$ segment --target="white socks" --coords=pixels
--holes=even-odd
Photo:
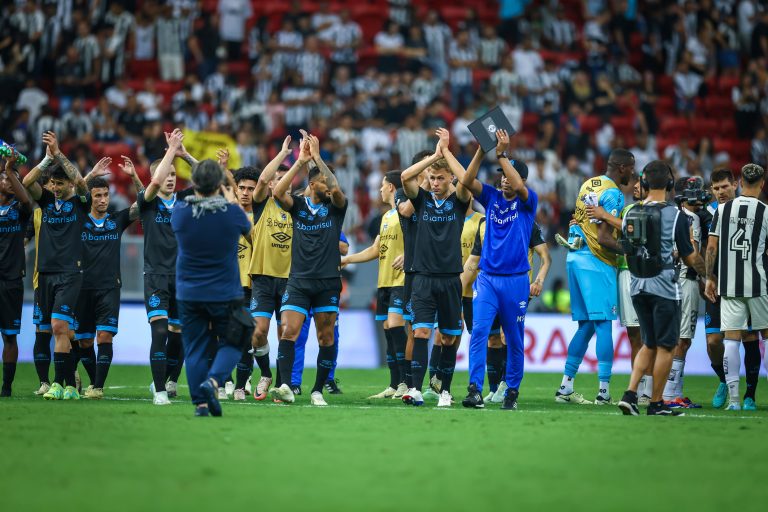
[[[601,396],[606,399],[610,397],[609,382],[600,381],[599,384],[599,396]]]
[[[674,400],[678,396],[682,398],[682,378],[685,361],[681,359],[674,358],[672,364],[668,379],[665,385],[663,393],[663,399],[666,401]]]
[[[573,386],[574,378],[569,377],[564,375],[559,389],[559,393],[563,395],[568,395],[573,393]]]
[[[724,353],[723,364],[726,376],[726,383],[729,389],[730,403],[740,403],[739,385],[741,358],[739,349],[740,341],[736,340],[724,339]]]

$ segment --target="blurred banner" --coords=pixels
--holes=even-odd
[[[568,344],[578,325],[566,315],[530,314],[526,316],[525,371],[561,373],[564,368]],[[384,366],[372,312],[368,310],[341,310],[339,323],[340,333],[338,368],[376,368]],[[143,304],[124,303],[120,310],[119,333],[115,339],[114,360],[115,364],[148,364],[150,337],[150,331]],[[704,324],[700,318],[692,346],[688,353],[685,370],[686,374],[714,375],[707,357]],[[630,373],[630,345],[625,329],[616,321],[614,327],[614,362],[613,373]],[[26,303],[23,313],[22,331],[18,341],[20,361],[31,362],[34,342],[34,328],[32,324],[32,306]],[[318,349],[314,325],[312,325],[305,355],[306,367],[315,368]],[[458,354],[457,370],[468,369],[469,336],[465,331]],[[580,371],[586,373],[596,372],[595,342],[593,337]],[[270,352],[273,362],[276,355],[276,326],[273,319],[268,338],[273,348]]]
[[[198,160],[211,159],[216,161],[216,154],[217,150],[225,148],[229,150],[230,155],[228,165],[228,169],[238,169],[240,166],[240,158],[235,141],[230,135],[213,132],[203,132],[184,129],[184,146],[191,155]],[[177,163],[177,172],[179,177],[189,181],[191,173],[191,168],[186,162]]]

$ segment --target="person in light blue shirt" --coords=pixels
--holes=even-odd
[[[479,268],[480,272],[474,284],[473,323],[469,355],[470,377],[469,393],[462,403],[466,408],[484,408],[482,393],[485,369],[486,343],[497,314],[507,342],[506,383],[508,387],[501,409],[510,410],[517,409],[517,401],[524,368],[524,323],[530,292],[528,248],[538,202],[537,194],[525,186],[528,170],[524,162],[511,160],[506,153],[510,137],[502,130],[498,130],[496,134],[498,142],[496,154],[503,172],[500,191],[476,180],[478,165],[470,165],[463,182],[486,211],[486,229]],[[479,148],[473,163],[483,157]]]

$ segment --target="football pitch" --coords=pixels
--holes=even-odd
[[[373,401],[365,398],[386,386],[387,371],[338,371],[344,395],[327,396],[329,408],[310,408],[307,384],[314,380],[314,370],[305,372],[305,393],[291,406],[253,401],[224,403],[224,418],[195,418],[184,386],[172,406],[153,407],[148,390],[151,375],[147,367],[113,366],[103,401],[47,402],[31,393],[37,386],[33,365],[19,365],[12,398],[0,401],[0,452],[5,465],[0,482],[2,510],[112,511],[119,510],[330,510],[334,511],[487,510],[756,510],[764,508],[768,419],[768,383],[760,379],[757,412],[724,412],[710,407],[715,378],[686,377],[686,394],[706,406],[682,418],[624,417],[616,407],[556,405],[552,397],[561,377],[553,374],[529,374],[524,378],[518,411],[501,411],[495,403],[482,410],[466,410],[458,403],[449,409],[437,409],[434,401],[413,409],[393,400]],[[589,397],[597,390],[596,375],[579,375],[575,388]],[[456,374],[453,394],[459,403],[465,394],[467,374]],[[619,400],[628,376],[615,376],[612,383],[613,398]]]

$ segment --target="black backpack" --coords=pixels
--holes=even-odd
[[[657,277],[665,268],[674,268],[673,265],[664,264],[661,247],[662,229],[662,209],[666,207],[668,203],[654,203],[652,204],[636,204],[626,212],[624,219],[624,226],[622,232],[622,242],[623,250],[626,255],[627,264],[632,275],[639,278],[646,278]]]

